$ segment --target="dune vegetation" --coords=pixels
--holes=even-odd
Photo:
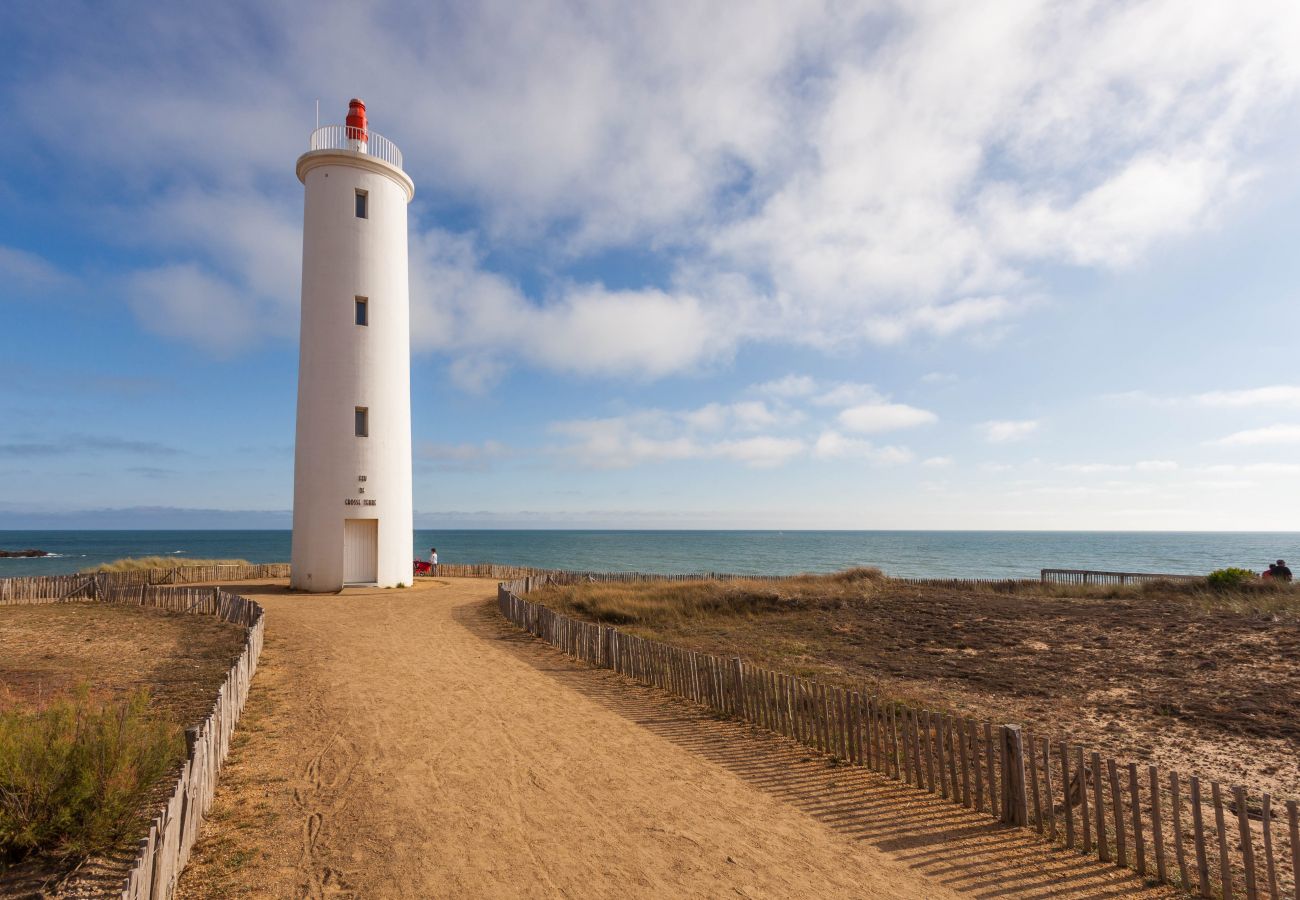
[[[1292,751],[1300,736],[1300,586],[1252,578],[1230,587],[1201,580],[1123,585],[1042,584],[1037,581],[913,584],[866,568],[831,575],[759,580],[579,584],[538,588],[528,597],[576,618],[613,625],[639,636],[725,657],[741,657],[763,668],[847,686],[916,705],[1001,722],[1014,722],[1129,759],[1154,760],[1294,798],[1300,779],[1300,760]]]
[[[153,569],[164,569],[219,565],[250,565],[246,559],[200,559],[172,556],[147,556],[122,558],[108,563],[82,569],[82,575],[98,572],[126,572]]]
[[[749,579],[622,583],[595,582],[547,587],[536,598],[563,612],[600,623],[637,626],[651,631],[724,617],[750,617],[761,614],[858,607],[900,592],[926,589],[886,577],[875,567],[860,567],[826,575],[803,575],[777,580]],[[1203,610],[1225,610],[1243,615],[1262,614],[1300,619],[1300,585],[1256,579],[1227,585],[1212,581],[1155,581],[1129,585],[1046,583],[1026,580],[959,585],[960,591],[976,596],[987,594],[1047,600],[1151,600]],[[933,589],[950,590],[946,584],[934,584]]]

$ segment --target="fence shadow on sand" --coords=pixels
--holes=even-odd
[[[1130,870],[1122,870],[1071,851],[1049,847],[1025,830],[1003,826],[920,790],[903,787],[865,768],[838,765],[809,748],[744,722],[720,719],[705,709],[607,670],[588,667],[503,621],[493,600],[458,610],[455,618],[476,636],[506,645],[514,656],[586,698],[686,750],[724,768],[760,790],[795,807],[852,840],[863,841],[954,890],[978,898],[1041,898],[1067,896],[1088,900],[1124,897],[1177,897],[1170,887],[1145,886]]]

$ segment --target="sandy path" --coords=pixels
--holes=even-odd
[[[778,738],[704,716],[700,711],[602,671],[588,670],[511,630],[492,612],[493,583],[449,578],[405,591],[364,591],[310,598],[287,594],[281,587],[237,587],[266,606],[269,623],[263,661],[210,824],[182,881],[181,897],[852,897],[1049,896],[1133,896],[1139,885],[1106,868],[1038,848],[1024,836],[989,826],[860,771],[835,768]]]

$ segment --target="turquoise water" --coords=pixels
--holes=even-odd
[[[516,531],[494,530],[450,531],[419,530],[413,535],[413,554],[426,559],[429,547],[437,545],[441,562],[468,563],[487,562],[585,570],[666,572],[707,571],[784,574],[803,571],[826,572],[857,565],[877,565],[890,575],[929,577],[1033,577],[1044,567],[1198,574],[1230,564],[1258,570],[1280,556],[1300,563],[1300,533],[865,531]],[[126,556],[169,555],[181,558],[242,558],[254,563],[289,560],[290,531],[0,531],[0,549],[40,548],[59,555],[41,559],[0,559],[0,576],[68,573]]]

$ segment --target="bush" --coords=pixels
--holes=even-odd
[[[1235,590],[1253,582],[1258,578],[1252,571],[1236,567],[1229,567],[1212,571],[1207,577],[1208,586],[1212,589],[1220,591]]]
[[[17,708],[0,712],[0,860],[16,861],[36,851],[49,851],[62,856],[85,855],[111,847],[135,828],[147,791],[177,763],[184,753],[180,729],[150,715],[148,690],[141,689],[123,702],[101,703],[93,701],[84,686],[71,697],[59,699],[38,710]]]

